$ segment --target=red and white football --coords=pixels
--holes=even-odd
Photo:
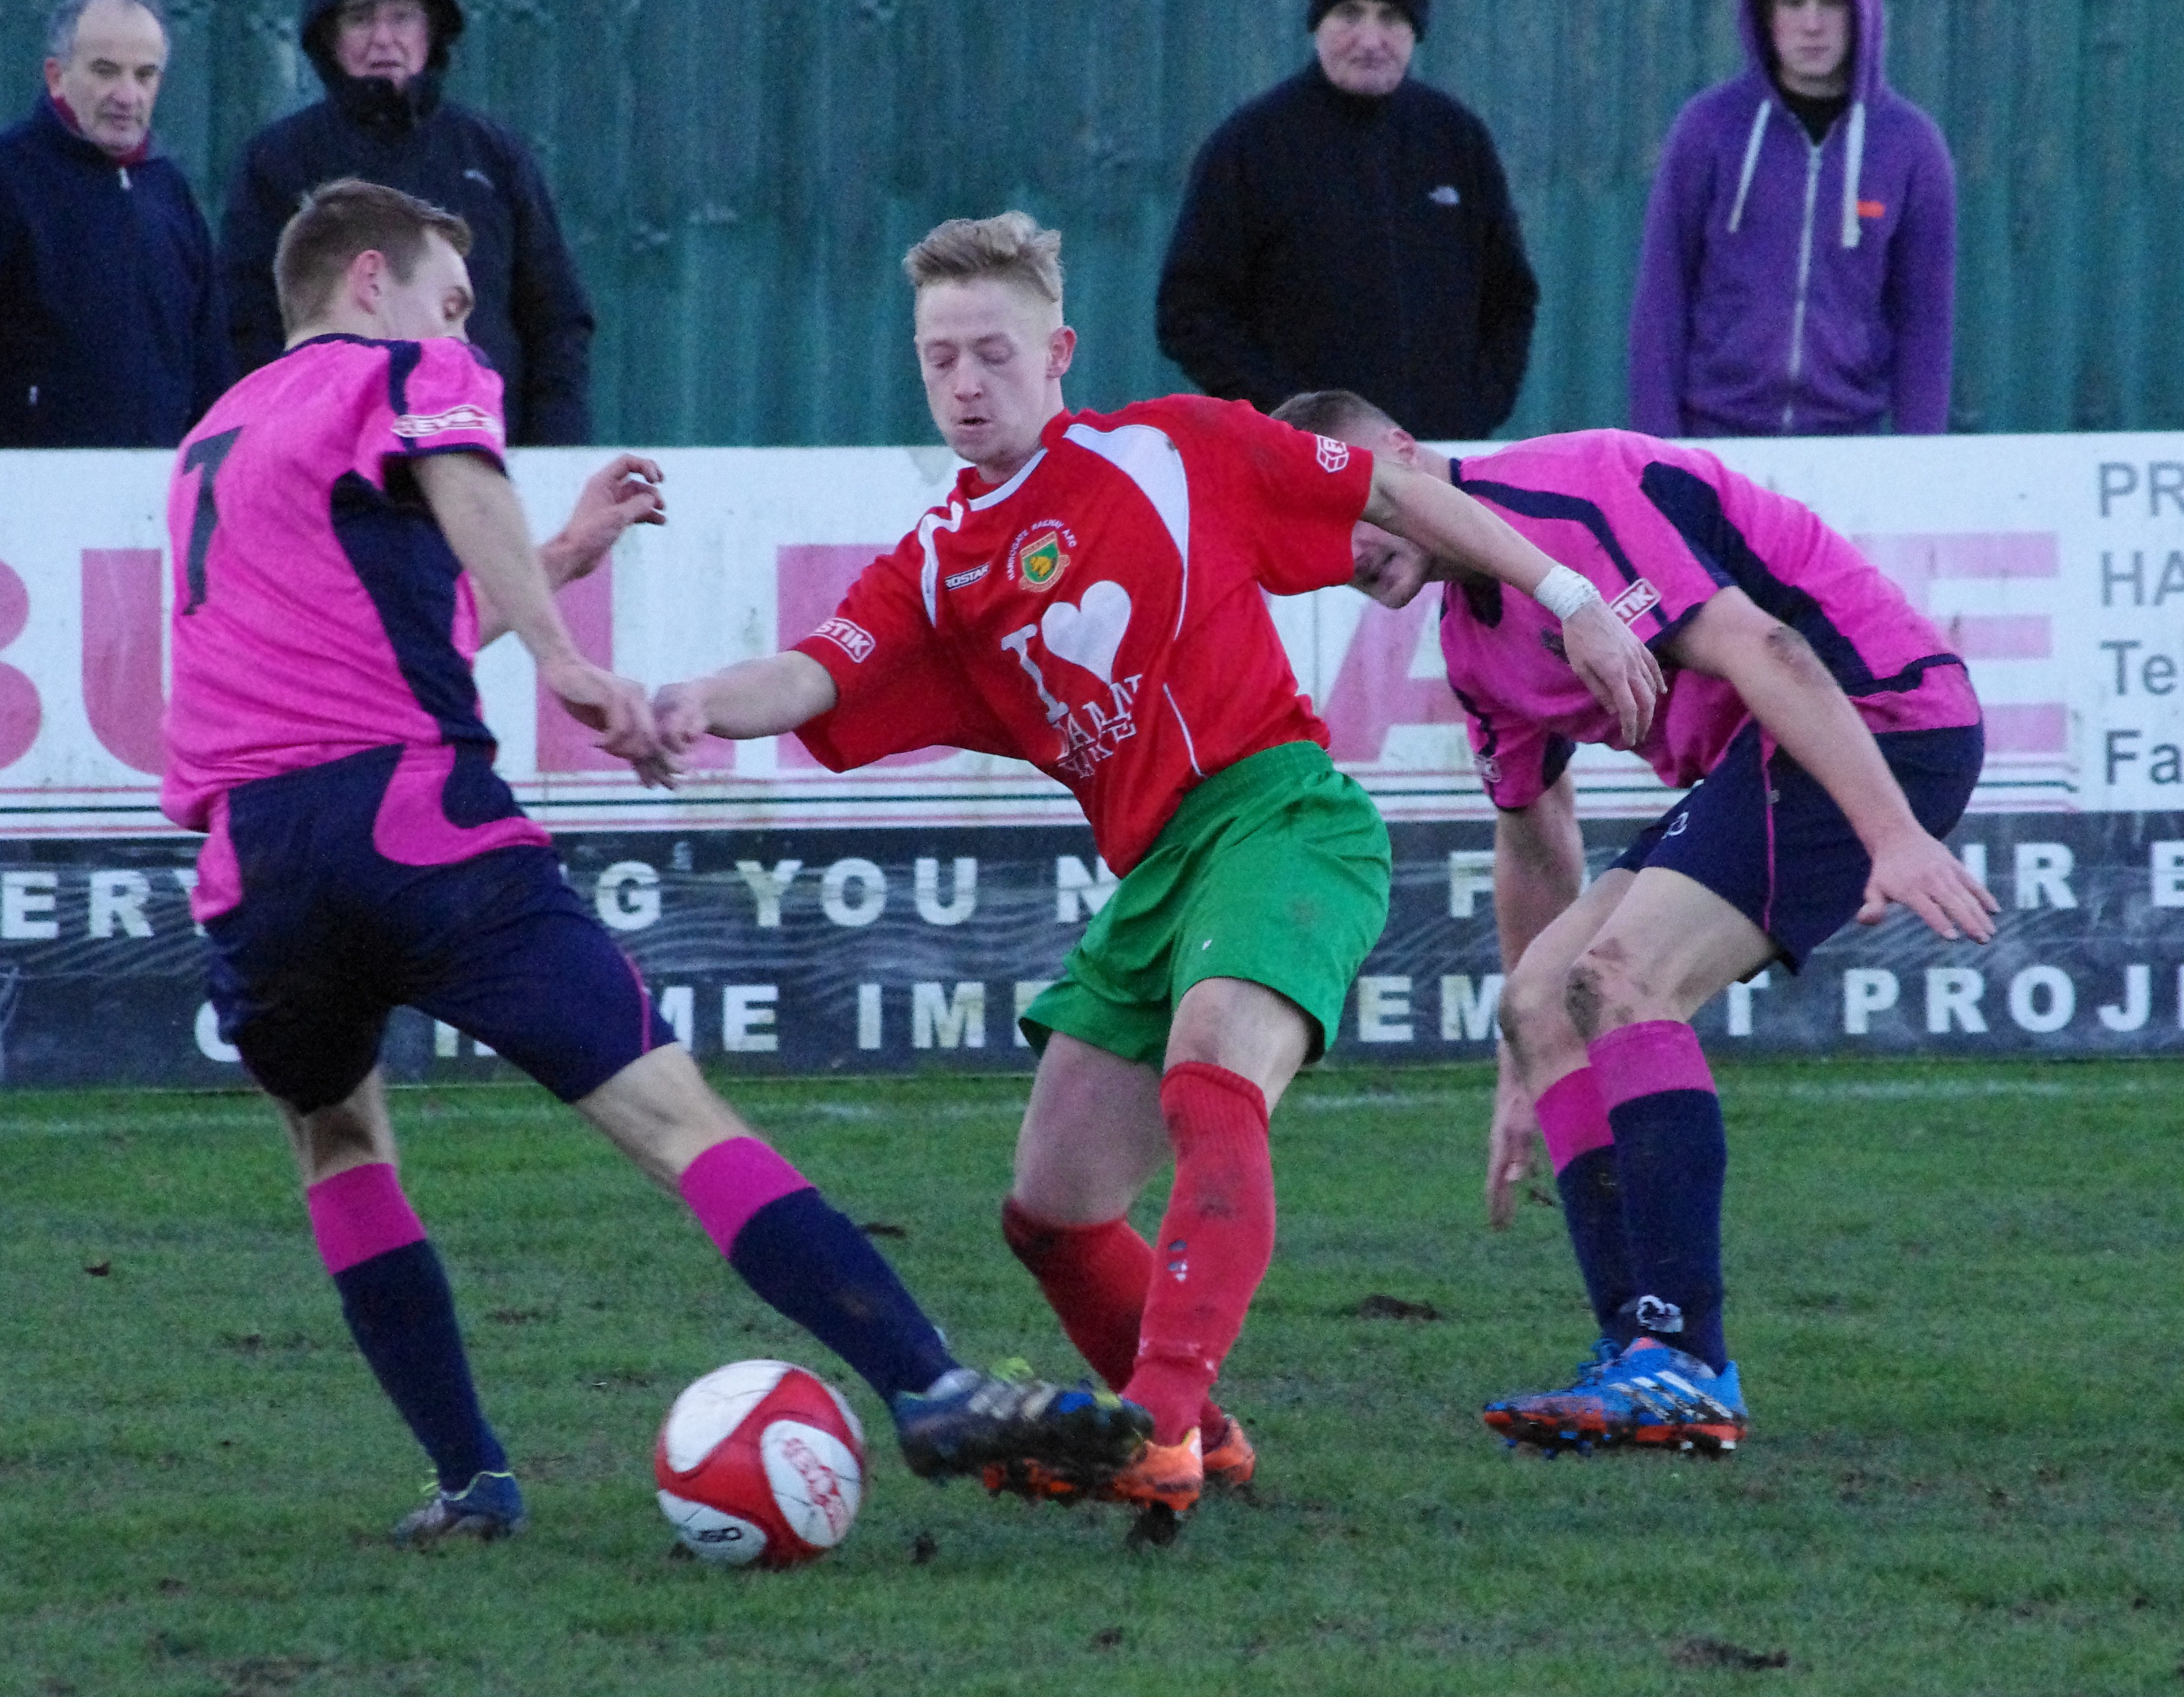
[[[724,1366],[695,1381],[678,1396],[666,1418],[655,1448],[655,1468],[660,1507],[684,1545],[703,1560],[724,1565],[786,1568],[821,1557],[845,1538],[860,1507],[863,1476],[863,1436],[861,1423],[845,1399],[823,1381],[797,1365],[777,1360],[746,1360]]]

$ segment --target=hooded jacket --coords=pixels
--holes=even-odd
[[[1334,87],[1317,62],[1230,115],[1206,142],[1195,163],[1160,280],[1156,322],[1161,349],[1209,394],[1271,409],[1301,390],[1341,387],[1361,394],[1426,439],[1485,438],[1510,414],[1525,369],[1539,293],[1498,158],[1484,123],[1455,100],[1410,78],[1383,98],[1353,96]]]
[[[474,240],[467,261],[476,301],[467,333],[504,379],[509,440],[512,445],[582,444],[590,438],[588,394],[593,310],[563,237],[546,183],[527,148],[504,126],[440,98],[451,43],[464,26],[457,0],[431,0],[434,43],[426,69],[398,91],[387,79],[348,77],[332,55],[333,17],[340,0],[303,0],[298,37],[326,89],[326,99],[266,127],[250,141],[226,208],[220,244],[236,364],[245,373],[277,356],[285,343],[272,269],[280,233],[309,189],[336,178],[355,176],[404,191],[463,216]]]
[[[1670,130],[1649,201],[1630,338],[1632,426],[1642,433],[1669,437],[1875,433],[1887,416],[1898,433],[1942,433],[1948,425],[1954,282],[1954,181],[1947,145],[1932,120],[1888,87],[1883,72],[1885,19],[1881,0],[1854,0],[1849,104],[1819,143],[1814,143],[1777,87],[1766,0],[1737,0],[1750,70],[1691,99]]]
[[[74,129],[42,92],[30,118],[0,135],[0,447],[175,447],[228,384],[228,358],[209,231],[181,171],[157,149],[123,164]]]

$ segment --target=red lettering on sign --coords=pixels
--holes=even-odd
[[[1862,553],[1899,586],[1922,612],[1929,606],[1931,583],[1942,580],[1996,581],[2058,578],[2061,572],[2059,541],[2053,533],[1883,533],[1852,539]],[[2049,658],[2053,651],[2052,618],[2048,614],[1987,614],[1959,612],[1936,621],[1950,649],[1969,661]],[[1987,700],[1983,702],[1989,754],[2063,754],[2068,750],[2068,710],[2062,701],[2011,702]]]
[[[12,764],[27,754],[36,740],[42,721],[42,707],[36,687],[29,677],[15,668],[0,663],[0,768]],[[21,579],[4,561],[0,561],[0,649],[3,649],[21,635],[28,622],[30,606],[28,590]]]
[[[536,767],[540,773],[626,772],[627,763],[595,746],[599,734],[577,722],[543,685],[538,689],[536,707]],[[614,664],[613,602],[613,563],[610,556],[588,577],[565,587],[555,599],[579,653],[588,661],[610,670]]]
[[[155,549],[86,549],[80,553],[82,613],[81,673],[86,717],[100,743],[116,759],[136,772],[156,776],[164,769],[161,723],[164,706],[161,594],[162,551]]]
[[[1424,593],[1398,611],[1372,604],[1366,607],[1322,711],[1330,731],[1330,754],[1338,762],[1369,763],[1383,759],[1388,733],[1397,725],[1459,723],[1462,712],[1437,663],[1434,677],[1412,677],[1412,669],[1422,644],[1428,640],[1441,603],[1439,594]]]

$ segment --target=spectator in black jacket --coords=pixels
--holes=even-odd
[[[1197,155],[1161,278],[1156,323],[1161,348],[1210,394],[1248,399],[1266,410],[1299,391],[1338,387],[1367,395],[1429,439],[1484,438],[1510,415],[1525,370],[1538,296],[1500,162],[1485,126],[1459,103],[1407,77],[1412,53],[1427,25],[1430,0],[1312,0],[1307,17],[1317,53],[1313,64],[1228,117]]]
[[[0,134],[0,447],[174,447],[227,385],[228,365],[209,232],[181,172],[154,148],[150,123],[169,50],[162,6],[137,0],[64,0],[52,14],[43,95],[28,120]]]
[[[272,269],[279,234],[307,191],[327,181],[352,176],[398,188],[462,215],[473,233],[468,265],[477,302],[467,332],[503,377],[510,444],[581,444],[589,440],[589,348],[595,325],[591,305],[562,236],[543,176],[526,147],[507,128],[440,98],[451,46],[465,24],[458,0],[304,0],[299,36],[328,93],[323,101],[267,127],[251,141],[225,212],[220,246],[236,357],[245,372],[277,356],[284,343]]]

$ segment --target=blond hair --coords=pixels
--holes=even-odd
[[[987,219],[951,219],[937,226],[904,255],[903,267],[915,290],[934,284],[990,278],[1026,287],[1057,308],[1062,301],[1063,281],[1060,232],[1043,228],[1026,213],[1012,209]]]

